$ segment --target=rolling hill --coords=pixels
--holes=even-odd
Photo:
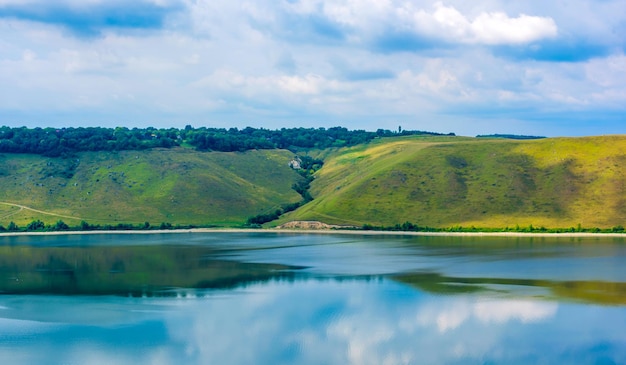
[[[286,203],[298,202],[302,197],[290,187],[303,178],[288,167],[288,162],[294,155],[287,150],[270,150],[239,152],[199,152],[183,148],[137,151],[101,152],[84,152],[71,159],[41,157],[37,155],[0,154],[0,203],[0,223],[6,227],[11,220],[21,226],[36,219],[52,225],[59,219],[72,226],[84,220],[91,224],[146,223],[157,225],[163,222],[188,225],[241,225],[248,217],[275,209]]]
[[[408,221],[423,226],[438,227],[469,226],[501,228],[532,225],[536,227],[611,227],[626,224],[626,136],[603,136],[579,138],[556,138],[522,141],[503,139],[427,138],[415,137],[378,142],[339,150],[326,157],[325,165],[318,173],[310,191],[316,200],[283,217],[276,224],[294,220],[314,220],[332,224],[360,226],[364,224],[391,225]]]
[[[315,199],[265,226],[274,226],[293,220],[321,221],[327,224],[361,226],[365,224],[389,226],[406,222],[432,227],[471,227],[492,228],[542,226],[550,228],[591,227],[609,228],[626,224],[626,136],[607,136],[576,138],[550,138],[533,140],[489,139],[446,136],[402,136],[390,138],[378,138],[364,145],[308,151],[312,157],[325,159],[323,167],[316,172],[309,191]],[[270,213],[287,204],[299,202],[303,198],[291,187],[305,179],[287,165],[294,155],[288,150],[252,150],[245,152],[200,152],[187,148],[178,148],[111,152],[82,152],[71,158],[54,158],[23,154],[0,154],[0,225],[6,226],[12,221],[21,226],[38,219],[50,225],[61,219],[72,227],[84,220],[91,224],[150,223],[154,226],[162,222],[185,225],[241,226],[252,216]]]

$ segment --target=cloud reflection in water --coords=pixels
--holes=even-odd
[[[221,300],[196,303],[168,318],[168,329],[175,342],[185,343],[187,360],[196,363],[285,363],[316,364],[322,363],[355,364],[445,363],[466,360],[479,360],[508,347],[520,345],[508,342],[505,332],[514,331],[518,337],[532,336],[537,327],[554,320],[559,306],[553,302],[527,300],[488,300],[477,298],[432,296],[389,281],[364,282],[360,281],[300,281],[295,283],[273,282],[253,289],[244,296],[225,297]],[[529,356],[540,357],[543,350],[528,348]]]
[[[385,279],[276,280],[228,291],[212,291],[206,297],[180,298],[55,297],[47,324],[39,310],[45,307],[46,297],[30,297],[31,301],[0,298],[0,316],[29,325],[26,338],[17,336],[17,326],[5,327],[0,336],[0,357],[14,364],[38,363],[195,364],[361,364],[534,363],[586,362],[601,355],[617,363],[626,360],[623,332],[625,323],[623,307],[597,307],[579,304],[566,304],[540,300],[485,297],[480,295],[435,295]],[[62,309],[66,311],[84,320],[68,321]],[[582,334],[576,328],[584,328],[589,335]],[[97,313],[106,307],[109,313]],[[106,300],[106,306],[97,303]]]

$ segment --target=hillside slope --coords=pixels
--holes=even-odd
[[[15,205],[0,204],[0,225],[6,227],[11,220],[21,226],[37,218],[50,225],[61,219],[68,224],[77,225],[82,219],[92,224],[142,223],[147,221],[154,225],[161,223],[207,225],[241,225],[249,217],[275,209],[286,203],[297,202],[302,198],[290,187],[303,178],[287,166],[294,154],[285,150],[250,151],[241,153],[231,152],[197,152],[189,149],[177,148],[164,150],[80,153],[72,159],[48,158],[34,155],[0,154],[0,201],[26,206],[40,211],[29,210]]]
[[[276,224],[294,220],[316,220],[331,224],[361,225],[365,224],[390,225],[407,221],[424,226],[439,227],[465,226],[488,227],[542,226],[549,227],[609,227],[626,224],[626,135],[577,138],[555,138],[527,141],[444,138],[429,139],[419,138],[384,140],[368,145],[342,149],[327,157],[324,167],[318,172],[311,191],[316,200],[281,218]]]

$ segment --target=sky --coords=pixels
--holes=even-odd
[[[475,0],[471,1],[319,0],[0,0],[0,125],[38,127],[114,126],[163,128],[191,126],[254,128],[326,127],[341,126],[353,129],[421,130],[462,135],[501,133],[553,136],[626,134],[626,2],[622,0]]]

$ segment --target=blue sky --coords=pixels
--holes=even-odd
[[[414,129],[461,134],[510,133],[556,136],[572,136],[626,133],[626,4],[623,0],[521,1],[487,0],[463,1],[329,0],[259,0],[255,1],[191,0],[0,0],[0,126],[74,126],[183,127],[187,125],[225,127],[330,127],[339,125],[354,129]]]

